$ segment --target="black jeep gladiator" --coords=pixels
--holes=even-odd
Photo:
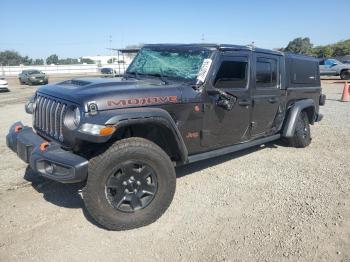
[[[143,46],[121,79],[89,78],[75,79],[42,86],[26,104],[26,112],[33,115],[33,127],[24,126],[21,122],[14,123],[7,136],[7,145],[36,172],[45,177],[64,183],[85,182],[83,197],[87,209],[95,220],[107,229],[122,230],[140,227],[155,222],[165,211],[173,200],[176,184],[175,166],[181,165],[230,153],[283,138],[292,146],[302,148],[311,143],[310,126],[323,118],[318,108],[325,103],[325,97],[321,92],[318,61],[310,57],[236,45],[192,44],[184,45],[162,44]]]

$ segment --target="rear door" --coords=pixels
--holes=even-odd
[[[327,75],[331,73],[329,70],[329,69],[325,64],[325,60],[321,60],[319,63],[319,68],[321,76],[322,75]]]
[[[324,62],[324,72],[326,72],[326,74],[331,75],[336,75],[337,73],[337,64],[335,60],[331,59],[326,59]]]
[[[252,102],[253,100],[251,123],[251,136],[254,138],[267,135],[273,131],[275,117],[277,116],[283,93],[285,92],[281,88],[281,71],[282,56],[262,53],[253,53],[253,65],[254,71],[253,76]]]

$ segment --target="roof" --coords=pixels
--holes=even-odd
[[[267,49],[258,48],[251,46],[236,45],[228,44],[222,44],[202,43],[182,44],[174,44],[168,43],[170,44],[147,44],[143,46],[145,47],[168,48],[177,48],[181,49],[194,48],[198,48],[213,49],[227,51],[234,51],[238,50],[255,51],[265,53],[280,55],[284,54],[283,53],[279,51],[275,51]]]
[[[109,48],[114,51],[118,51],[122,53],[136,53],[142,48],[126,48],[122,49],[114,48]]]

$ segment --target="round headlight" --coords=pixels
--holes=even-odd
[[[74,115],[75,119],[74,117],[74,122],[76,125],[77,126],[79,125],[81,118],[81,116],[80,111],[78,107],[77,106],[74,110]]]
[[[25,109],[26,113],[31,114],[33,114],[34,111],[36,106],[35,103],[35,96],[33,96],[29,98],[25,105]]]
[[[80,124],[81,116],[80,109],[77,107],[70,107],[72,108],[68,108],[65,114],[64,121],[64,125],[68,128],[72,130],[76,129],[79,125]]]

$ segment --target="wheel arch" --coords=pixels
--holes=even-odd
[[[350,68],[342,68],[339,72],[339,76],[341,76],[343,72],[349,72],[350,74]],[[345,80],[348,78],[342,78],[340,79],[345,79]]]
[[[297,120],[301,112],[304,111],[306,112],[309,120],[309,124],[313,124],[315,119],[315,110],[316,112],[314,100],[310,99],[304,99],[302,100],[296,101],[293,106],[289,109],[289,112],[283,128],[282,131],[282,136],[288,138],[293,137],[295,130]]]
[[[156,108],[143,109],[141,110],[136,108],[134,109],[125,109],[122,113],[112,117],[106,122],[106,125],[112,125],[116,126],[117,130],[115,134],[111,139],[114,140],[130,137],[141,137],[149,140],[155,143],[163,149],[169,156],[171,160],[182,163],[186,162],[188,156],[188,152],[179,130],[178,129],[175,122],[168,112],[162,109]]]

